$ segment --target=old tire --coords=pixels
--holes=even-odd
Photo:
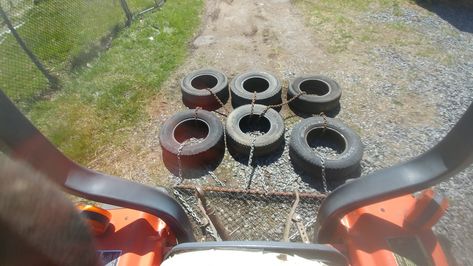
[[[253,137],[245,132],[258,131],[265,132],[265,134],[256,138],[254,152],[254,156],[264,156],[272,153],[284,144],[284,130],[285,132],[284,121],[278,112],[272,109],[267,110],[264,116],[260,116],[267,106],[256,104],[253,109],[253,115],[251,115],[251,105],[244,105],[237,108],[231,112],[226,121],[226,130],[228,138],[228,147],[230,152],[247,156],[249,155],[253,140]]]
[[[201,69],[190,73],[181,80],[181,89],[183,102],[187,107],[192,108],[201,107],[206,110],[215,110],[221,107],[219,102],[214,98],[216,97],[208,92],[205,88],[209,88],[220,100],[224,104],[226,103],[229,97],[228,86],[228,80],[225,74],[217,70],[211,69]]]
[[[278,79],[274,76],[266,72],[255,71],[251,71],[239,75],[234,78],[231,83],[232,105],[235,108],[247,104],[251,104],[254,95],[254,91],[256,91],[256,97],[255,104],[270,105],[281,103],[281,85]]]
[[[182,169],[202,169],[208,167],[212,167],[219,164],[223,157],[225,149],[223,138],[223,126],[219,118],[210,112],[203,110],[187,110],[178,113],[165,121],[160,131],[159,138],[163,153],[163,158],[168,169],[172,172],[178,171],[178,160],[179,148],[184,141],[190,138],[197,138],[204,139],[199,143],[192,143],[184,146],[180,154]]]
[[[327,126],[324,131],[324,121],[322,117],[311,117],[303,120],[295,126],[292,131],[289,146],[289,152],[291,160],[295,167],[303,171],[312,176],[320,177],[322,169],[322,159],[319,153],[315,152],[309,143],[316,143],[315,146],[328,146],[338,151],[337,156],[333,157],[325,158],[325,171],[327,179],[345,179],[357,176],[360,168],[360,164],[363,154],[363,146],[359,136],[353,130],[349,128],[337,119],[327,118]]]
[[[329,112],[335,109],[339,106],[339,101],[341,97],[342,91],[337,82],[329,78],[322,76],[304,76],[302,77],[298,77],[291,81],[288,89],[287,98],[290,99],[298,95],[302,92],[307,93],[293,100],[289,105],[291,109],[297,113],[312,114],[318,114],[322,112]]]

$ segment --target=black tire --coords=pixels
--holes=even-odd
[[[255,104],[270,105],[281,103],[281,85],[278,79],[274,76],[266,72],[255,71],[251,71],[239,75],[234,78],[231,83],[232,105],[235,108],[247,104],[251,104],[254,93],[252,92],[257,91]]]
[[[237,108],[231,112],[226,121],[226,127],[228,147],[231,153],[241,154],[247,156],[249,155],[253,139],[253,137],[248,134],[244,133],[244,131],[259,130],[265,132],[265,134],[256,138],[254,152],[254,156],[264,156],[272,153],[284,144],[284,130],[285,132],[284,121],[278,112],[272,109],[267,110],[264,116],[260,117],[260,116],[267,106],[255,104],[253,110],[253,115],[251,115],[251,105],[244,105]]]
[[[311,114],[318,114],[322,112],[329,112],[335,109],[339,106],[339,101],[341,97],[342,91],[337,82],[329,78],[322,76],[304,76],[302,77],[298,77],[291,81],[288,90],[287,96],[288,100],[294,97],[304,91],[304,92],[308,93],[300,96],[289,104],[290,108],[296,113]]]
[[[210,112],[203,110],[194,111],[193,109],[180,112],[166,120],[163,125],[160,131],[159,138],[163,153],[163,157],[165,164],[171,172],[175,173],[178,169],[178,158],[179,148],[184,141],[192,137],[200,138],[204,138],[203,142],[185,145],[180,153],[182,169],[204,169],[207,167],[213,167],[219,164],[223,158],[225,149],[223,138],[223,126],[219,118]]]
[[[224,105],[228,100],[229,96],[228,87],[228,80],[225,74],[217,70],[211,69],[200,69],[185,76],[181,81],[181,89],[183,102],[187,107],[192,108],[200,107],[206,110],[215,110],[221,108],[220,104],[213,95],[208,92],[205,88],[209,88],[220,100]]]
[[[295,126],[292,131],[289,146],[289,152],[292,163],[295,167],[312,176],[317,177],[321,177],[322,165],[322,159],[319,153],[315,152],[308,143],[315,140],[322,142],[324,146],[331,146],[340,153],[335,157],[325,158],[325,171],[327,179],[346,179],[355,177],[359,174],[360,164],[363,154],[363,145],[359,136],[353,130],[349,128],[337,119],[327,118],[327,127],[324,131],[324,121],[322,117],[311,117],[303,120]]]

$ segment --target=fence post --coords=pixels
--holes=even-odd
[[[49,73],[49,72],[34,54],[26,45],[12,24],[3,8],[0,3],[0,14],[8,28],[20,46],[28,56],[30,59],[47,79],[51,88],[58,88],[59,84],[59,83],[58,79]]]
[[[125,24],[127,27],[131,25],[132,19],[133,19],[131,11],[130,11],[127,3],[126,0],[120,0],[120,3],[123,10],[125,14],[127,20]]]

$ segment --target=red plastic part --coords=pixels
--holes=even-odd
[[[436,237],[430,228],[426,229],[417,229],[403,225],[407,212],[413,209],[417,199],[411,195],[404,196],[385,201],[360,208],[346,215],[341,221],[343,230],[340,230],[338,237],[344,240],[351,265],[361,265],[366,266],[373,265],[394,266],[403,265],[398,263],[389,243],[394,239],[414,239],[421,248],[419,250],[424,254],[419,254],[427,259],[427,265],[448,265],[446,257]]]
[[[110,224],[107,231],[103,235],[96,237],[96,244],[99,251],[113,251],[120,252],[117,266],[134,265],[139,266],[160,265],[162,261],[164,253],[172,246],[176,245],[176,238],[165,223],[157,217],[144,212],[122,208],[116,209],[108,210],[111,214]]]

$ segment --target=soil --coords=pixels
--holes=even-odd
[[[328,65],[328,56],[317,46],[317,39],[313,37],[313,33],[304,23],[304,17],[298,10],[294,8],[289,0],[250,1],[211,0],[206,2],[206,6],[201,29],[190,45],[190,55],[185,62],[168,80],[163,86],[150,105],[148,111],[150,117],[148,121],[136,129],[124,146],[118,147],[108,147],[100,151],[90,166],[120,176],[152,185],[161,184],[167,184],[169,173],[162,163],[160,146],[158,140],[159,128],[166,118],[177,112],[186,108],[182,103],[179,83],[186,73],[200,68],[209,67],[217,69],[226,74],[230,80],[239,73],[251,70],[265,70],[279,77],[286,88],[288,79],[300,74],[319,73],[321,68]],[[285,106],[282,113],[290,114]],[[227,109],[231,110],[231,106],[227,103]]]

